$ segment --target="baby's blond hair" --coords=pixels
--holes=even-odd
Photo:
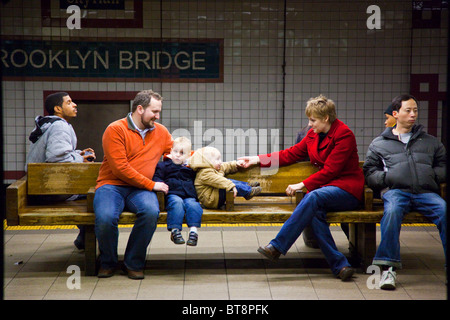
[[[188,153],[192,152],[191,151],[191,143],[190,139],[182,136],[177,138],[173,141],[173,147],[175,147],[175,145],[179,145],[182,149]]]
[[[201,149],[200,149],[204,157],[208,160],[212,162],[214,156],[220,155],[220,151],[216,148],[214,147],[208,146]]]

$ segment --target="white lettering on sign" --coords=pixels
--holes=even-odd
[[[191,46],[183,43],[158,43],[150,42],[144,45],[139,45],[132,43],[125,43],[113,44],[105,42],[94,43],[90,42],[82,42],[75,44],[71,42],[62,42],[6,40],[2,40],[0,52],[0,67],[3,71],[3,76],[48,77],[103,77],[112,78],[133,77],[153,79],[157,77],[192,79],[198,78],[207,79],[220,79],[222,61],[220,57],[220,43],[194,43],[195,49]]]
[[[125,70],[134,68],[135,69],[143,68],[149,70],[154,69],[158,70],[171,68],[173,66],[180,70],[185,70],[191,68],[194,70],[205,70],[205,61],[206,51],[196,51],[191,54],[185,51],[181,51],[172,57],[167,51],[152,51],[152,53],[145,51],[138,51],[134,52],[125,50],[121,50],[119,53],[119,69]]]
[[[58,67],[62,69],[85,69],[88,67],[86,62],[90,59],[95,70],[101,67],[104,69],[109,69],[109,50],[102,53],[95,50],[90,52],[90,50],[83,54],[78,50],[73,51],[69,50],[61,50],[55,51],[51,50],[45,51],[37,48],[29,53],[22,49],[15,49],[9,54],[5,49],[1,49],[1,60],[3,68],[10,68],[12,64],[16,68],[23,68],[29,65],[38,69],[45,67],[52,69]]]

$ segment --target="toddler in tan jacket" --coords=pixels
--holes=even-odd
[[[262,192],[258,182],[250,183],[244,182],[226,178],[226,174],[237,172],[237,161],[221,162],[221,153],[217,148],[211,147],[204,147],[194,152],[189,161],[189,165],[197,174],[194,183],[199,201],[207,208],[216,209],[224,205],[226,191],[234,190],[234,196],[241,196],[248,200]]]

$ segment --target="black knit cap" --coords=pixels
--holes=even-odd
[[[387,114],[392,116],[393,108],[392,104],[390,104],[384,112],[384,114]]]

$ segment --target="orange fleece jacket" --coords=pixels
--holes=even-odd
[[[173,143],[171,135],[167,129],[161,124],[155,123],[154,129],[146,134],[145,139],[142,138],[139,132],[135,129],[128,116],[110,124],[105,131],[103,135],[102,141],[104,153],[104,158],[98,174],[96,189],[105,184],[127,186],[133,186],[142,189],[152,190],[155,184],[152,180],[156,166],[162,155],[169,153]]]

